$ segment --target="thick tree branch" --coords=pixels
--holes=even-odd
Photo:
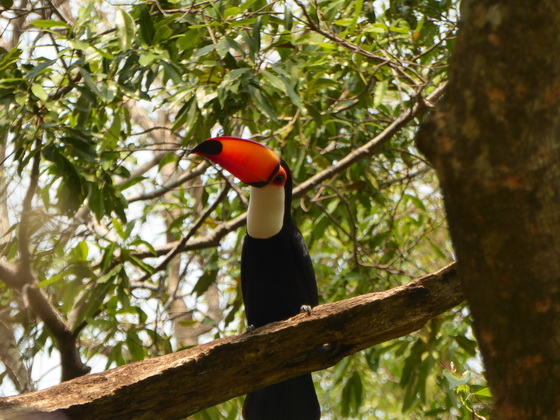
[[[43,290],[30,286],[26,286],[25,288],[30,307],[38,316],[42,320],[49,331],[53,336],[55,340],[56,346],[60,353],[61,360],[62,376],[63,381],[75,378],[90,372],[91,368],[83,363],[80,357],[77,339],[73,334],[70,327],[65,321],[56,309],[50,302],[47,295]]]
[[[3,281],[8,287],[20,290],[27,298],[29,306],[34,313],[39,317],[55,340],[56,346],[60,353],[62,373],[62,380],[68,380],[88,373],[91,369],[81,361],[77,339],[72,332],[69,326],[57,310],[51,303],[48,297],[44,291],[33,286],[37,283],[35,276],[31,273],[32,278],[30,283],[27,281],[23,282],[19,279],[22,274],[12,264],[0,260],[0,281]]]
[[[367,294],[314,308],[312,315],[301,314],[286,321],[270,324],[252,333],[221,339],[187,350],[124,366],[98,374],[84,376],[48,389],[19,396],[0,399],[0,410],[30,409],[67,415],[70,419],[148,419],[155,418],[176,419],[183,418],[202,409],[273,383],[305,373],[330,367],[346,356],[385,341],[405,335],[421,328],[426,322],[461,303],[464,296],[453,264],[438,272],[385,292]]]
[[[4,364],[8,376],[16,388],[20,393],[30,392],[36,389],[31,377],[30,371],[22,359],[21,354],[18,348],[17,341],[13,330],[11,326],[0,318],[0,361]]]
[[[4,282],[8,287],[13,288],[17,288],[21,287],[21,283],[18,278],[17,268],[11,264],[0,259],[0,281]]]

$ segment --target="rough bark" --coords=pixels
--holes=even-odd
[[[458,268],[473,317],[476,334],[495,401],[495,416],[500,419],[559,419],[560,415],[560,60],[559,49],[560,3],[556,1],[486,0],[465,0],[462,5],[462,21],[450,72],[447,92],[430,120],[422,127],[418,137],[418,145],[434,165],[440,178],[452,238],[458,260]]]
[[[15,335],[10,325],[3,320],[2,314],[0,311],[0,359],[6,370],[8,376],[14,385],[18,392],[22,393],[34,391],[36,388],[31,376],[31,372],[30,371],[22,359],[17,343]]]
[[[174,419],[183,418],[202,409],[269,384],[302,374],[331,366],[344,357],[371,346],[409,333],[420,328],[429,320],[461,303],[464,298],[453,264],[438,272],[389,291],[364,295],[314,308],[312,315],[301,314],[286,321],[270,324],[252,333],[221,339],[184,351],[124,366],[98,374],[83,376],[48,389],[18,396],[0,399],[0,418],[7,418],[34,410],[44,413],[54,413],[58,416],[44,418],[99,419],[148,419],[157,418]]]

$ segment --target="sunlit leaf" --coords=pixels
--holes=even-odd
[[[125,10],[122,7],[117,10],[115,22],[116,26],[117,41],[121,51],[125,51],[129,49],[133,42],[136,30],[135,24],[133,19],[129,13]]]
[[[39,28],[53,28],[58,27],[71,28],[71,26],[64,22],[55,20],[42,20],[38,19],[40,20],[35,20],[31,22],[32,25]]]
[[[38,97],[41,101],[45,102],[48,100],[48,96],[46,92],[44,91],[43,87],[39,84],[35,84],[33,85],[32,85],[31,89],[34,95]]]

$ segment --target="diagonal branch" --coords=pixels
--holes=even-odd
[[[162,270],[166,269],[169,264],[177,254],[179,254],[181,250],[192,236],[195,234],[209,216],[226,197],[230,187],[228,183],[226,183],[222,191],[213,203],[199,217],[186,235],[176,244],[174,248],[170,250],[161,263],[154,269],[152,273],[148,273],[137,281],[141,283],[149,279],[154,274]]]
[[[14,385],[18,392],[22,393],[34,391],[36,388],[34,383],[31,378],[31,372],[22,359],[21,354],[18,349],[17,342],[14,332],[10,324],[5,322],[0,317],[0,361],[5,367],[8,376]]]
[[[133,202],[153,199],[164,195],[168,192],[177,187],[203,174],[209,166],[208,162],[204,161],[195,168],[183,174],[177,178],[168,182],[160,188],[156,190],[134,195],[126,198],[129,204]]]
[[[460,304],[464,298],[454,263],[437,272],[386,292],[367,294],[314,308],[311,316],[300,314],[288,320],[270,324],[251,333],[221,339],[183,351],[135,363],[97,374],[85,376],[44,390],[19,396],[0,399],[0,415],[10,416],[19,410],[38,410],[66,415],[71,419],[147,419],[154,418],[177,419],[184,418],[202,409],[285,379],[332,366],[346,356],[380,343],[408,334],[419,329],[431,319]]]
[[[79,351],[79,346],[77,340],[70,327],[58,311],[51,303],[48,297],[44,291],[38,288],[30,286],[23,287],[31,308],[43,322],[54,338],[57,349],[59,350],[62,370],[62,381],[64,381],[75,378],[90,372],[91,368],[83,363]]]
[[[62,373],[62,380],[68,380],[89,373],[90,368],[82,362],[76,337],[72,332],[69,326],[59,312],[51,303],[48,297],[44,291],[34,286],[37,282],[36,278],[30,270],[31,282],[20,280],[21,270],[17,270],[15,266],[7,262],[0,260],[0,281],[4,282],[9,288],[18,289],[26,296],[30,308],[41,320],[54,338],[56,346],[60,354]]]

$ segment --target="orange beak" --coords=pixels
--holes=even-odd
[[[284,186],[286,179],[286,172],[281,166],[281,160],[279,156],[269,148],[256,142],[239,138],[231,137],[214,137],[206,140],[195,147],[191,152],[208,159],[221,166],[243,182],[249,185],[257,187],[262,187],[271,183],[280,186]]]

